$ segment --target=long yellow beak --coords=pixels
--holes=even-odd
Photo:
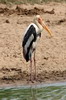
[[[48,27],[49,26],[47,26],[43,23],[42,22],[42,26],[46,31],[47,29],[47,33],[48,32],[50,36],[52,36],[52,32],[51,31]]]

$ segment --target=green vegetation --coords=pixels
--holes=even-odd
[[[21,0],[0,0],[0,3],[9,4],[20,4],[25,3]]]
[[[50,2],[54,1],[57,2],[61,2],[66,1],[66,0],[0,0],[0,3],[9,4],[13,3],[16,4],[24,4],[28,3],[32,4],[37,3]]]

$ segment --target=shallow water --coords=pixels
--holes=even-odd
[[[0,88],[0,100],[66,100],[66,83],[56,83],[54,84],[44,84],[31,86],[13,87],[4,88]]]

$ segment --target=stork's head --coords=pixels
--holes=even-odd
[[[37,21],[39,25],[40,24],[43,28],[43,29],[47,30],[50,35],[51,36],[52,36],[52,32],[50,30],[45,24],[43,20],[40,15],[36,15],[35,19],[34,20],[36,23]]]

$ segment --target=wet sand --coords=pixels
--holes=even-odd
[[[45,22],[52,31],[53,32],[53,36],[51,39],[48,34],[45,30],[44,30],[41,35],[41,38],[37,46],[36,54],[37,70],[37,81],[34,81],[34,83],[48,82],[65,81],[66,79],[66,4],[64,3],[57,3],[51,2],[53,3],[49,3],[40,5],[37,4],[33,5],[18,5],[9,6],[1,4],[0,5],[0,86],[17,85],[21,84],[22,85],[29,84],[32,82],[29,82],[30,71],[29,62],[28,63],[24,60],[22,52],[22,41],[24,32],[27,26],[32,22],[34,17],[36,14],[40,14],[44,20]],[[33,67],[33,71],[34,73],[34,69]],[[33,76],[34,78],[34,74],[33,72]]]

